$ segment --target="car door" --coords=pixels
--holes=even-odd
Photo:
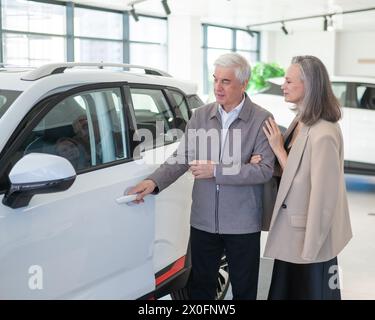
[[[104,84],[95,86],[86,86],[69,91],[38,105],[20,127],[26,126],[14,140],[4,158],[0,160],[3,167],[10,167],[25,154],[36,152],[55,154],[67,158],[77,170],[77,176],[73,185],[64,192],[35,195],[26,207],[14,210],[0,203],[0,299],[44,299],[48,298],[79,299],[112,299],[121,298],[130,299],[139,298],[155,289],[155,276],[153,266],[153,251],[155,219],[154,196],[147,197],[143,206],[131,206],[123,196],[124,190],[136,184],[151,172],[151,168],[134,161],[130,152],[130,122],[122,84]],[[2,192],[0,200],[5,196]]]
[[[375,170],[375,144],[373,140],[373,136],[375,125],[375,85],[360,83],[355,83],[353,86],[353,107],[351,111],[351,118],[350,116],[352,137],[353,140],[351,145],[352,153],[351,159],[353,167],[360,169],[367,170]]]
[[[154,86],[135,84],[130,84],[129,92],[130,102],[134,110],[138,130],[146,135],[148,134],[153,138],[151,143],[144,143],[143,161],[156,170],[177,148],[179,139],[182,135],[188,119],[188,108],[183,93],[177,90],[169,91],[160,86]],[[190,223],[191,194],[193,183],[193,178],[190,172],[186,173],[170,186],[155,197],[155,227],[154,268],[157,273],[187,254],[190,229]]]
[[[353,138],[351,134],[351,126],[352,126],[351,122],[352,114],[353,110],[352,109],[350,100],[352,89],[349,83],[343,82],[332,82],[332,86],[333,92],[339,101],[342,108],[342,117],[339,122],[342,131],[344,144],[344,158],[346,162],[345,164],[347,168],[349,166],[349,162],[353,157],[353,151],[352,147],[353,143]]]

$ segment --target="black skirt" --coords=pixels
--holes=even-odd
[[[331,260],[325,262],[306,264],[299,264],[291,263],[275,259],[274,264],[270,289],[268,297],[269,300],[341,300],[341,294],[339,286],[339,279],[337,257],[336,257]]]

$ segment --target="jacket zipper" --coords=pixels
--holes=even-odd
[[[218,205],[219,195],[220,187],[217,183],[216,188],[216,193],[215,210],[215,233],[219,233],[219,229],[218,212]]]
[[[219,233],[219,225],[218,208],[219,195],[220,189],[220,185],[216,184],[216,188],[215,205],[215,233]],[[220,139],[219,154],[220,159],[221,157],[221,151],[222,153],[221,146],[221,133],[220,135]],[[237,122],[238,118],[231,123],[231,124],[228,129],[229,130],[235,122]],[[220,125],[221,123],[221,129],[223,128],[220,120],[218,118]],[[226,142],[227,136],[229,133],[229,131],[228,131],[226,137],[225,136],[225,140]]]

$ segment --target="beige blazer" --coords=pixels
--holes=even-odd
[[[343,141],[340,126],[336,123],[332,123],[324,120],[320,120],[311,127],[303,125],[298,136],[295,140],[282,175],[270,225],[264,256],[298,264],[327,261],[337,256],[349,241],[352,236],[344,176]],[[297,123],[295,119],[285,134],[286,139]]]

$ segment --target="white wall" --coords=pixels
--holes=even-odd
[[[357,31],[359,32],[341,32],[337,33],[337,40],[336,55],[338,58],[336,61],[336,75],[349,75],[368,76],[375,77],[375,31],[369,32]],[[373,63],[360,63],[360,60],[371,60]]]
[[[314,55],[320,58],[326,66],[331,75],[342,75],[365,76],[375,77],[375,31],[367,31],[350,32],[346,31],[336,32],[295,32],[286,36],[277,30],[272,32],[262,32],[262,49],[261,60],[267,62],[277,62],[284,67],[288,66],[292,57],[296,55],[303,55],[305,54]],[[370,60],[369,63],[360,63],[360,60]]]
[[[292,34],[285,35],[281,32],[277,31],[269,31],[267,32],[262,32],[262,36],[261,40],[262,46],[262,61],[269,62],[276,62],[285,68],[289,66],[292,57],[298,55],[314,55],[320,58],[325,65],[330,74],[334,74],[335,62],[334,54],[335,50],[335,32],[295,32]]]
[[[200,17],[180,15],[171,15],[168,19],[168,70],[171,75],[177,78],[188,80],[190,80],[198,84],[200,93],[202,91],[203,83],[203,49],[202,51],[203,37]]]

